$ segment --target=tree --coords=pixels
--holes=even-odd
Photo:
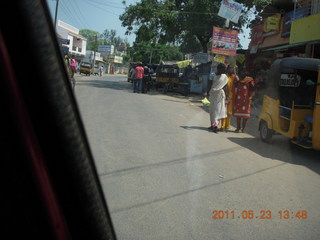
[[[208,43],[211,39],[213,26],[223,27],[226,20],[217,15],[220,7],[220,1],[206,0],[142,0],[133,5],[126,6],[125,11],[120,17],[123,26],[127,28],[126,34],[136,33],[138,41],[147,41],[153,43],[177,43],[182,45],[184,50],[192,52],[197,52],[200,45],[203,52],[207,52],[208,47]],[[238,24],[232,24],[232,27],[240,31],[243,25],[249,21],[249,12],[254,6],[257,12],[261,11],[266,5],[270,4],[271,0],[238,0],[237,2],[244,4],[244,14],[241,16]]]
[[[131,57],[131,61],[135,62],[152,63],[160,63],[161,61],[170,60],[183,60],[183,54],[178,46],[171,45],[165,44],[155,44],[148,42],[135,42],[131,48],[129,48],[128,53]]]
[[[97,38],[100,36],[100,33],[89,29],[81,29],[79,32],[79,34],[87,38],[87,50],[97,50],[99,44],[101,44],[101,40]]]

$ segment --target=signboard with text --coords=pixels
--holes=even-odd
[[[231,0],[222,0],[219,12],[218,13],[219,16],[229,20],[235,23],[238,23],[239,18],[241,14],[242,9],[242,5],[238,3]]]
[[[219,28],[220,27],[215,27],[213,28],[212,47],[212,53],[220,55],[232,56],[236,56],[236,52],[238,44],[238,31],[234,30]]]
[[[104,53],[108,53],[106,54],[110,55],[114,53],[114,45],[99,45],[98,47],[98,51]]]

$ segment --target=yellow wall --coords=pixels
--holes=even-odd
[[[320,14],[316,14],[318,15],[315,15],[300,19],[293,22],[292,21],[290,39],[290,44],[309,41],[318,40],[320,40]]]

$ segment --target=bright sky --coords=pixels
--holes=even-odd
[[[127,38],[131,45],[135,39],[135,34],[128,35],[130,36],[125,35],[126,28],[122,27],[119,17],[124,11],[124,6],[121,0],[59,0],[58,19],[71,25],[79,29],[87,28],[101,33],[106,29],[110,30],[115,29],[117,33],[117,35],[124,39]],[[240,42],[245,50],[249,43],[249,31],[246,31],[245,34],[240,34]],[[56,0],[47,0],[48,5],[53,18],[54,18],[56,5]],[[127,5],[132,4],[139,1],[137,0],[126,0]]]

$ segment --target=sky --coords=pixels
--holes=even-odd
[[[96,31],[102,34],[105,29],[111,30],[115,29],[118,36],[123,39],[127,39],[131,44],[135,41],[135,34],[125,35],[126,28],[121,26],[121,22],[118,17],[123,13],[124,13],[125,7],[122,3],[122,0],[59,0],[58,19],[71,25],[79,29],[84,29],[84,28]],[[245,50],[246,50],[250,40],[249,37],[249,30],[245,30],[245,34],[239,34],[240,42]],[[53,19],[54,19],[56,6],[56,0],[47,0],[48,6],[50,10]],[[127,5],[136,3],[140,0],[126,0]]]

